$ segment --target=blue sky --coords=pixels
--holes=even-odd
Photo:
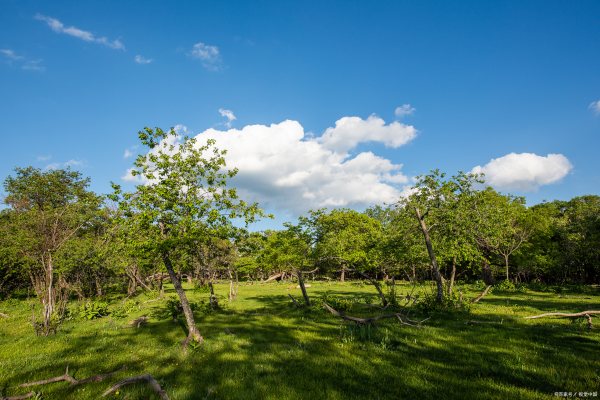
[[[93,190],[108,193],[110,180],[121,183],[133,159],[123,157],[126,150],[136,153],[137,131],[145,126],[185,126],[188,133],[222,137],[220,132],[204,133],[207,129],[234,130],[227,141],[243,166],[277,155],[295,165],[279,168],[276,160],[238,179],[248,197],[259,200],[284,220],[311,206],[338,205],[361,208],[380,198],[384,201],[404,191],[413,177],[436,167],[451,173],[481,166],[497,189],[526,196],[529,203],[599,193],[600,101],[600,1],[470,1],[452,2],[430,1],[353,1],[293,2],[289,1],[171,2],[146,1],[44,2],[2,0],[0,4],[0,122],[4,132],[0,156],[0,179],[7,177],[15,166],[61,167],[68,164],[91,177]],[[321,137],[329,127],[337,142],[335,146]],[[236,119],[229,122],[218,110],[230,110]],[[330,180],[348,180],[342,189]],[[271,127],[289,119],[297,123]],[[249,161],[244,153],[261,153]],[[407,104],[405,115],[394,111]],[[259,126],[254,132],[243,129],[250,125]],[[266,145],[272,153],[260,152]]]

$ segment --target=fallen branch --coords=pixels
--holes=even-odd
[[[64,381],[69,382],[72,386],[79,385],[91,382],[99,382],[110,377],[124,369],[126,367],[122,367],[119,369],[110,373],[94,375],[84,379],[78,380],[73,377],[74,376],[69,375],[68,365],[65,372],[63,375],[50,378],[43,380],[25,383],[19,385],[19,387],[28,387],[35,386]]]
[[[280,273],[273,275],[269,277],[268,278],[268,279],[263,282],[266,283],[267,283],[273,280],[278,280],[283,279],[283,277],[284,273]]]
[[[153,390],[157,393],[162,400],[169,400],[167,393],[162,388],[158,382],[149,374],[145,374],[124,379],[111,387],[104,392],[102,396],[105,397],[113,393],[114,393],[122,387],[127,385],[144,381],[148,383]]]
[[[425,321],[429,319],[429,318],[419,322],[408,319],[407,317],[400,313],[386,314],[374,317],[362,318],[345,315],[345,314],[336,310],[330,306],[326,303],[323,303],[325,308],[331,313],[335,316],[339,317],[345,320],[353,322],[360,325],[364,325],[371,324],[377,321],[382,319],[393,318],[397,318],[402,324],[420,328],[420,324]]]
[[[582,317],[586,317],[590,315],[600,314],[600,311],[595,310],[591,310],[589,311],[585,311],[577,313],[559,313],[561,312],[546,313],[538,315],[525,317],[523,318],[527,319],[534,319],[546,317],[564,317],[573,318]]]
[[[596,310],[588,310],[590,311],[585,311],[577,313],[559,313],[561,312],[547,313],[533,316],[523,317],[526,319],[535,319],[547,317],[573,318],[572,319],[585,317],[587,320],[587,327],[591,330],[593,325],[592,320],[592,315],[600,314],[600,311]]]
[[[471,300],[471,303],[478,303],[483,297],[487,295],[489,291],[492,287],[492,285],[488,285],[483,291],[481,294]]]

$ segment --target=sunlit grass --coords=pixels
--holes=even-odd
[[[523,320],[524,316],[546,311],[578,311],[600,308],[600,294],[590,287],[580,293],[566,291],[562,293],[528,291],[513,293],[492,293],[467,311],[435,312],[411,311],[415,319],[431,317],[422,329],[401,325],[392,319],[382,321],[369,332],[341,321],[317,307],[310,310],[296,309],[287,295],[292,294],[301,301],[301,294],[295,283],[240,284],[238,299],[232,302],[227,301],[228,285],[215,285],[223,310],[207,313],[203,306],[195,314],[206,344],[184,356],[179,345],[185,336],[183,323],[159,317],[164,301],[145,302],[154,298],[149,295],[141,295],[134,300],[140,305],[124,318],[106,317],[89,321],[76,318],[65,322],[56,336],[36,338],[30,324],[32,300],[10,300],[0,303],[0,311],[10,315],[9,319],[0,319],[0,395],[13,395],[27,392],[15,387],[20,383],[61,375],[67,366],[77,379],[126,367],[109,381],[70,388],[65,382],[36,387],[45,399],[96,399],[113,383],[124,377],[144,373],[151,373],[174,399],[341,399],[356,398],[389,399],[554,398],[554,392],[600,392],[600,326],[588,331],[584,323],[560,319]],[[354,283],[311,282],[309,292],[314,300],[324,294],[355,301],[351,314],[372,315],[385,312],[377,309],[378,299],[372,286]],[[150,398],[153,394],[143,386],[123,388],[115,398],[130,399]],[[208,294],[188,287],[188,294],[192,302],[207,302]],[[142,315],[149,316],[148,324],[138,329],[129,327],[129,321]],[[462,286],[465,299],[474,297],[478,289]],[[411,292],[410,284],[401,284],[398,296]],[[122,300],[115,298],[109,307],[116,310]],[[492,324],[467,324],[471,320],[496,322]],[[424,285],[415,292],[422,295],[430,286]],[[175,295],[167,290],[166,297]]]

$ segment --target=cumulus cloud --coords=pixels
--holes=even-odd
[[[360,152],[352,156],[347,152],[362,141],[386,141],[397,147],[406,141],[394,141],[375,130],[368,130],[375,136],[371,137],[363,132],[358,140],[353,139],[358,135],[350,135],[353,143],[333,147],[327,146],[322,138],[307,135],[299,122],[290,120],[270,125],[249,125],[239,129],[218,130],[209,129],[196,135],[197,145],[202,146],[208,139],[215,139],[218,148],[227,150],[226,159],[228,168],[238,168],[239,172],[232,182],[244,199],[258,202],[266,209],[297,215],[312,209],[324,207],[341,207],[362,208],[370,205],[395,202],[410,191],[410,179],[401,172],[402,166],[371,152]],[[130,169],[123,175],[122,180],[138,183],[143,183],[139,176],[133,176]],[[325,131],[334,137],[330,128]],[[183,131],[183,127],[178,126],[178,132]],[[357,128],[364,126],[356,123]],[[350,132],[347,126],[345,132]]]
[[[384,144],[388,147],[397,148],[407,143],[416,137],[417,130],[412,126],[396,121],[386,125],[384,120],[374,115],[370,115],[366,120],[356,116],[344,117],[335,122],[335,126],[327,129],[319,139],[320,143],[326,148],[338,152],[344,152],[350,150],[360,143],[369,142],[380,142]]]
[[[596,100],[598,101],[593,101],[593,102],[589,104],[588,108],[593,111],[596,115],[600,115],[600,100]]]
[[[551,184],[559,181],[563,178],[571,171],[573,167],[569,160],[563,154],[549,154],[546,156],[540,156],[533,153],[511,153],[499,158],[493,159],[484,166],[477,166],[473,168],[471,172],[476,173],[483,173],[486,183],[499,189],[510,189],[524,191],[532,191],[536,190],[541,186]]]
[[[58,19],[40,14],[36,14],[33,18],[44,22],[49,26],[52,31],[68,35],[84,41],[97,43],[113,49],[121,50],[125,50],[124,44],[118,39],[114,40],[110,40],[105,37],[96,37],[93,33],[77,28],[73,26],[67,27]]]
[[[219,49],[217,46],[208,45],[202,42],[197,42],[199,43],[194,44],[190,53],[191,57],[201,60],[203,66],[207,69],[213,71],[217,71],[220,67],[221,61],[221,57]]]
[[[321,138],[308,137],[299,122],[287,120],[277,124],[265,125],[251,125],[226,131],[209,129],[195,136],[200,144],[211,138],[215,139],[218,147],[227,150],[226,158],[228,167],[236,167],[240,170],[233,182],[243,196],[268,208],[298,214],[310,209],[322,207],[363,207],[384,202],[394,202],[403,194],[404,186],[409,180],[401,171],[402,165],[396,164],[371,152],[362,152],[352,157],[344,150],[353,148],[359,141],[354,140],[354,145],[329,147]],[[380,141],[380,137],[369,138],[363,135],[361,139]]]
[[[228,122],[224,122],[226,127],[231,128],[232,124],[233,121],[237,119],[234,113],[230,110],[222,108],[218,108],[220,109],[218,111],[221,116],[226,118]]]
[[[144,64],[149,64],[153,62],[153,60],[151,59],[146,58],[141,55],[137,55],[134,57],[134,61],[139,64],[146,65]]]
[[[394,113],[395,115],[396,116],[400,118],[409,115],[411,115],[417,110],[409,104],[404,104],[396,108]]]

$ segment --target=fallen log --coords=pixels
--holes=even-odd
[[[547,317],[572,318],[570,319],[581,318],[587,318],[588,329],[591,329],[593,325],[592,320],[592,315],[600,314],[600,310],[590,310],[577,313],[562,313],[558,312],[546,313],[541,314],[532,316],[524,317],[524,319],[535,319]]]
[[[147,382],[150,386],[159,396],[163,400],[170,400],[166,392],[154,378],[149,374],[144,374],[142,375],[136,376],[125,379],[112,386],[104,392],[102,396],[105,397],[113,393],[114,393],[122,387],[127,385],[136,383],[141,382]]]
[[[471,303],[478,303],[483,297],[487,295],[489,291],[492,287],[492,285],[488,285],[483,291],[481,294],[471,300]]]
[[[79,380],[74,378],[73,376],[69,375],[68,365],[65,372],[63,375],[50,378],[43,380],[24,383],[19,385],[19,387],[28,387],[35,386],[64,381],[69,382],[72,386],[79,385],[91,382],[99,382],[110,377],[126,368],[121,366],[121,368],[110,373],[94,375],[84,379]]]

